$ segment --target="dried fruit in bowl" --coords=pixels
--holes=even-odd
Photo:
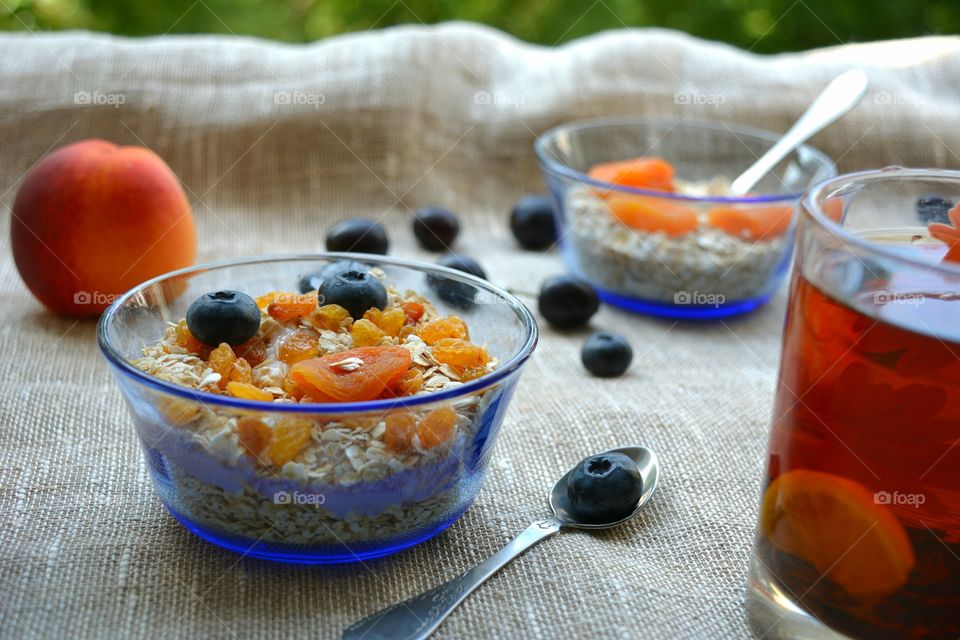
[[[671,192],[675,191],[674,182],[674,169],[672,165],[662,158],[650,156],[626,160],[604,163],[593,166],[588,172],[588,176],[595,180],[609,183],[620,186]]]
[[[679,236],[695,230],[698,224],[696,211],[689,207],[662,199],[640,196],[616,195],[607,199],[607,205],[612,215],[623,224],[631,228],[649,233],[662,232],[669,236]]]
[[[777,206],[765,207],[732,205],[712,208],[707,214],[709,224],[731,235],[751,241],[766,240],[782,235],[788,231],[793,217],[793,206]]]
[[[378,397],[395,381],[406,373],[411,363],[410,351],[402,347],[391,345],[382,345],[357,348],[299,362],[290,368],[290,377],[313,400],[319,402],[354,402],[372,400]]]

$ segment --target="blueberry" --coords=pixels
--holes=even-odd
[[[350,270],[368,271],[369,267],[365,264],[354,260],[342,260],[325,265],[319,272],[302,276],[299,281],[299,289],[301,293],[308,293],[319,289],[323,281],[334,277],[338,272]]]
[[[260,327],[260,311],[255,301],[245,293],[229,290],[223,290],[202,295],[191,304],[186,315],[186,322],[191,334],[199,341],[210,346],[217,346],[223,342],[233,346],[242,344],[254,336]]]
[[[567,494],[571,509],[576,516],[585,521],[595,523],[611,523],[628,516],[635,508],[643,492],[643,481],[636,464],[626,455],[619,453],[606,453],[586,458],[577,465],[568,477]]]
[[[921,223],[925,225],[933,223],[939,223],[950,224],[948,216],[948,211],[955,206],[953,202],[937,195],[929,194],[918,199],[916,205],[917,215]]]
[[[381,224],[367,219],[359,218],[344,220],[331,228],[326,237],[326,249],[330,251],[367,253],[372,254],[387,254],[389,243],[385,229]]]
[[[554,327],[562,329],[568,329],[586,325],[599,308],[599,300],[595,290],[589,283],[582,279],[571,276],[556,276],[548,279],[543,283],[539,297],[538,304],[541,315]]]
[[[515,205],[511,213],[510,222],[511,229],[518,242],[525,248],[534,250],[545,249],[556,243],[558,237],[556,224],[551,201],[547,196],[539,195],[529,195],[520,199]]]
[[[341,270],[335,270],[331,268],[328,272],[334,274],[330,277],[322,276],[319,289],[319,301],[321,305],[336,304],[346,309],[354,319],[361,319],[367,310],[373,308],[384,309],[388,302],[387,292],[383,284],[365,268],[358,269],[348,268]]]
[[[441,251],[448,250],[453,244],[460,230],[460,223],[454,214],[445,209],[437,207],[427,207],[418,210],[415,214],[413,220],[413,232],[420,245],[425,249],[431,251]]]
[[[587,370],[594,375],[600,377],[617,377],[623,375],[629,367],[633,358],[633,352],[632,348],[626,339],[619,335],[603,332],[597,332],[588,337],[582,346],[581,359]]]
[[[473,305],[476,297],[477,288],[471,284],[454,281],[446,278],[429,275],[426,282],[436,293],[440,299],[457,308],[468,309]],[[473,275],[486,280],[486,273],[480,264],[473,258],[462,255],[449,253],[438,259],[437,264]]]

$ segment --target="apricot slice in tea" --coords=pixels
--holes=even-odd
[[[674,175],[674,169],[671,164],[662,158],[650,156],[595,165],[589,170],[588,175],[592,179],[622,186],[663,191],[674,191],[673,179]]]
[[[426,449],[430,449],[450,440],[455,433],[458,416],[455,410],[451,407],[440,407],[429,412],[421,419],[417,429],[417,433],[422,447]]]
[[[249,453],[255,457],[259,457],[260,453],[266,448],[270,441],[271,437],[271,429],[262,421],[252,417],[240,417],[237,423],[237,429],[238,439],[240,443]]]
[[[285,321],[297,319],[311,314],[317,308],[318,300],[318,295],[315,290],[306,294],[284,293],[274,293],[272,299],[267,306],[267,311],[270,316],[279,321]]]
[[[466,341],[452,338],[446,338],[437,341],[432,347],[433,357],[439,362],[450,366],[462,371],[476,368],[486,364],[489,360],[489,355],[483,347]]]
[[[350,402],[371,400],[378,397],[410,368],[411,360],[410,352],[401,346],[383,345],[357,348],[302,361],[292,366],[290,370],[290,377],[310,398],[320,402]]]
[[[943,256],[942,261],[947,261],[960,262],[960,205],[949,210],[948,217],[952,225],[940,223],[933,223],[928,226],[928,230],[931,236],[947,244],[948,248],[947,253]]]
[[[229,382],[226,386],[228,393],[233,396],[238,398],[257,401],[268,402],[273,401],[273,396],[270,392],[260,389],[252,384],[241,382]]]
[[[877,597],[890,595],[905,585],[916,560],[913,550],[904,528],[886,505],[878,503],[873,492],[858,482],[826,472],[798,469],[781,474],[766,490],[761,507],[760,524],[761,532],[774,547],[803,559],[812,564],[818,571],[856,597]]]
[[[411,412],[395,412],[387,415],[385,421],[384,443],[389,450],[399,453],[406,452],[411,448],[413,436],[417,434],[418,423],[416,418]]]
[[[698,225],[696,212],[692,208],[660,199],[638,196],[612,196],[607,203],[610,212],[617,220],[630,228],[651,233],[662,232],[671,236],[678,236],[693,231]]]
[[[417,329],[417,334],[426,344],[431,345],[442,339],[453,338],[467,340],[469,339],[469,333],[465,322],[457,316],[450,316],[445,318],[441,318],[424,324]]]
[[[264,452],[265,457],[275,466],[279,467],[296,458],[306,447],[312,437],[313,422],[303,418],[287,418],[277,422],[272,429],[270,441]]]
[[[789,229],[793,216],[793,210],[792,206],[768,207],[749,207],[724,206],[711,209],[708,213],[708,223],[732,236],[749,240],[760,240],[769,239],[782,235]]]

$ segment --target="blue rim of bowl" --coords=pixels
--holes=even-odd
[[[960,190],[960,170],[918,169],[899,167],[889,167],[839,175],[823,180],[811,188],[801,200],[801,215],[808,217],[821,228],[835,237],[866,252],[880,255],[887,259],[927,270],[939,271],[954,276],[960,275],[960,264],[942,262],[937,263],[913,257],[881,244],[873,242],[846,229],[839,223],[830,218],[817,203],[818,199],[844,195],[843,188],[858,184],[860,189],[872,182],[887,179],[909,180],[914,179],[926,179],[940,181],[948,181]]]
[[[119,371],[139,382],[162,392],[204,404],[244,410],[296,413],[341,414],[395,409],[419,406],[462,397],[487,388],[511,375],[530,357],[538,341],[539,332],[537,324],[530,310],[512,294],[489,282],[466,273],[438,265],[374,254],[329,252],[315,254],[273,255],[217,261],[169,272],[140,284],[119,297],[102,314],[97,326],[97,338],[100,349],[108,361]],[[497,296],[510,306],[520,319],[527,333],[525,342],[506,362],[492,372],[447,391],[441,391],[401,398],[343,403],[282,403],[245,400],[204,392],[162,380],[137,369],[114,348],[107,336],[107,324],[126,302],[149,287],[180,276],[197,274],[216,269],[262,263],[308,261],[334,261],[339,259],[372,262],[415,270],[426,275],[435,274],[475,286]]]
[[[551,128],[536,140],[534,147],[539,163],[543,170],[554,175],[606,190],[671,200],[702,203],[737,203],[741,204],[795,202],[803,196],[804,191],[787,194],[763,194],[755,196],[697,196],[628,187],[594,179],[554,159],[546,150],[546,146],[562,133],[601,127],[647,127],[656,126],[671,129],[702,129],[739,136],[758,138],[765,140],[772,146],[781,136],[773,132],[747,126],[688,119],[644,118],[600,118],[581,120]],[[809,145],[801,145],[797,151],[802,150],[828,169],[830,173],[825,180],[835,177],[838,172],[836,165],[826,154]]]

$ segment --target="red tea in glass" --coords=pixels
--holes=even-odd
[[[750,612],[754,633],[769,638],[960,638],[960,263],[946,258],[953,238],[947,211],[960,199],[960,173],[897,170],[842,176],[815,188],[804,200],[798,230],[798,251],[792,283],[751,579]]]

